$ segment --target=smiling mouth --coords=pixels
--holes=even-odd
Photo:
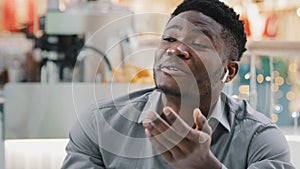
[[[162,65],[159,70],[160,70],[165,73],[173,76],[186,76],[187,73],[180,68],[175,66],[169,65]]]

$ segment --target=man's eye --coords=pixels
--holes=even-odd
[[[177,40],[175,38],[169,37],[166,36],[166,37],[161,38],[165,41],[171,42],[175,42]]]
[[[198,48],[204,49],[211,48],[209,46],[202,44],[194,42],[192,42],[192,46],[194,46]]]

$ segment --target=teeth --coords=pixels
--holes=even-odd
[[[174,67],[167,67],[169,70],[178,71],[178,69]]]
[[[175,68],[177,67],[169,66],[164,66],[163,68],[174,71],[179,71],[179,69]]]

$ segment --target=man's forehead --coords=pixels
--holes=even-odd
[[[205,15],[202,13],[198,11],[186,11],[172,17],[169,21],[167,25],[167,27],[173,24],[183,25],[187,26],[196,27],[212,27],[212,29],[215,27],[222,28],[222,26],[220,24],[210,17]]]
[[[180,31],[184,29],[189,29],[186,31],[205,35],[210,39],[213,40],[213,39],[217,39],[220,34],[222,29],[221,25],[209,17],[197,11],[188,11],[181,13],[178,15],[173,17],[168,23],[165,29],[165,31],[171,30],[173,29],[178,30]]]

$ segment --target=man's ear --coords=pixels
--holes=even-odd
[[[237,74],[239,69],[239,65],[238,62],[234,61],[229,61],[227,64],[226,68],[228,71],[229,72],[227,77],[225,81],[225,83],[230,82]]]

